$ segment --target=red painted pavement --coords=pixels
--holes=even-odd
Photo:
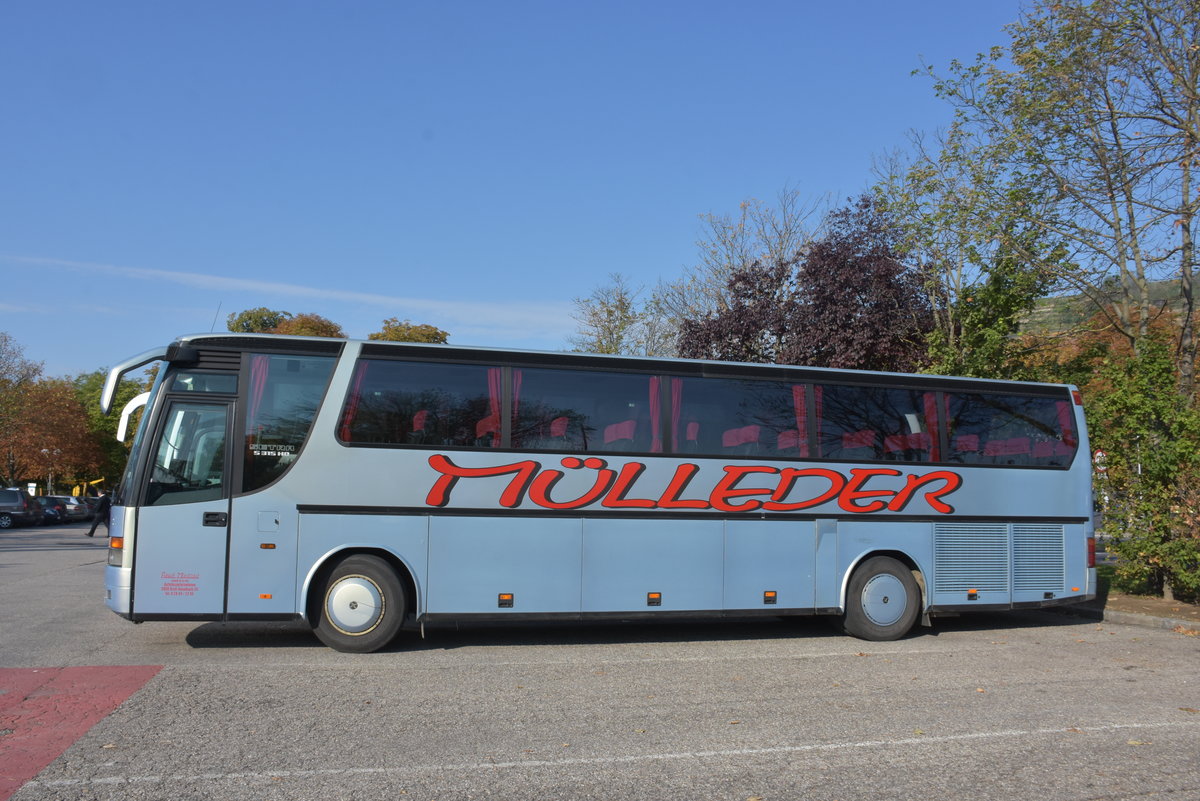
[[[162,666],[106,666],[98,667],[38,668],[20,669],[0,668],[0,801],[6,801],[27,781],[35,776],[98,722],[108,715],[161,670]]]

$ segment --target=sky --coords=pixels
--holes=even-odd
[[[563,350],[576,330],[573,305],[618,272],[646,291],[697,264],[703,214],[733,214],[750,197],[770,203],[784,188],[840,201],[869,187],[874,162],[907,143],[910,131],[934,132],[948,123],[951,111],[915,71],[924,63],[939,68],[1008,41],[1003,30],[1021,11],[1018,0],[739,0],[431,2],[274,0],[134,1],[6,0],[0,4],[0,325],[50,377],[100,370],[184,334],[224,330],[229,314],[256,307],[323,315],[362,339],[392,317],[442,328],[452,344]]]

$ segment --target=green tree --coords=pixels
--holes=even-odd
[[[1200,408],[1175,389],[1178,378],[1171,338],[1159,328],[1151,328],[1137,353],[1124,352],[1119,343],[1106,351],[1098,365],[1097,378],[1085,389],[1092,444],[1107,453],[1105,477],[1098,482],[1098,494],[1104,506],[1104,532],[1111,537],[1112,548],[1121,558],[1117,570],[1127,580],[1137,581],[1170,599],[1200,600],[1200,454],[1195,446],[1200,440]]]
[[[113,404],[113,412],[104,416],[100,410],[100,400],[107,373],[104,369],[76,376],[73,380],[74,391],[83,411],[89,436],[95,444],[99,455],[96,475],[89,478],[104,478],[109,488],[119,481],[127,460],[132,437],[130,432],[124,442],[118,440],[116,435],[120,419],[120,412],[134,397],[150,388],[153,381],[153,373],[141,381],[133,380],[128,376],[118,385]],[[141,412],[137,412],[129,422],[129,432],[135,431]]]
[[[346,338],[346,334],[339,325],[315,313],[304,313],[288,317],[275,326],[269,333],[303,336],[338,338]]]
[[[429,324],[415,324],[407,320],[401,321],[394,317],[383,320],[381,331],[369,334],[367,339],[374,340],[405,342],[435,343],[444,344],[448,342],[449,333]]]
[[[294,316],[290,312],[273,310],[263,307],[259,307],[236,313],[231,313],[227,319],[227,329],[232,332],[239,333],[271,333],[280,325]]]
[[[1180,388],[1190,396],[1195,388],[1196,343],[1193,328],[1193,274],[1196,264],[1193,227],[1200,204],[1195,178],[1200,150],[1200,18],[1193,0],[1042,0],[1022,20],[1008,27],[1010,45],[979,57],[972,65],[952,64],[948,76],[937,81],[935,89],[957,107],[956,128],[975,142],[1002,180],[976,183],[975,189],[997,195],[1017,190],[1042,202],[1009,207],[1021,230],[1030,225],[1043,242],[1061,242],[1070,249],[1060,278],[1089,296],[1108,322],[1138,352],[1158,312],[1149,295],[1151,280],[1171,278],[1178,286],[1177,371]]]

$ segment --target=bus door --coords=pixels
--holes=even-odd
[[[170,400],[156,433],[145,488],[137,516],[134,565],[133,617],[147,616],[217,618],[224,614],[230,502],[229,470],[233,460],[229,454],[233,401],[209,400]]]

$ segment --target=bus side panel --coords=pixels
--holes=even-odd
[[[419,611],[425,595],[425,578],[427,570],[428,532],[427,517],[378,515],[301,514],[299,525],[299,545],[297,553],[297,613],[305,613],[303,602],[307,594],[322,592],[322,588],[308,586],[315,572],[328,557],[338,552],[352,550],[384,550],[394,555],[410,569],[418,597],[415,611]]]
[[[732,610],[751,609],[812,609],[816,607],[814,574],[816,543],[816,521],[794,521],[730,520],[726,522],[725,545],[724,608]],[[765,592],[777,592],[775,606],[764,605]]]
[[[503,517],[498,515],[491,517],[430,517],[429,584],[427,613],[578,613],[580,604],[582,532],[580,519]],[[512,607],[500,605],[500,594],[512,594]]]
[[[815,607],[820,610],[841,609],[842,579],[837,567],[838,541],[838,521],[834,519],[817,519],[815,523],[816,534],[815,553]]]
[[[589,518],[584,520],[583,593],[582,612],[652,612],[656,610],[720,610],[723,604],[724,520],[642,520]],[[660,605],[650,606],[648,593],[660,593]]]
[[[294,503],[284,504],[266,492],[233,499],[231,519],[228,612],[232,614],[248,614],[291,613],[297,611],[296,581],[297,515]]]

